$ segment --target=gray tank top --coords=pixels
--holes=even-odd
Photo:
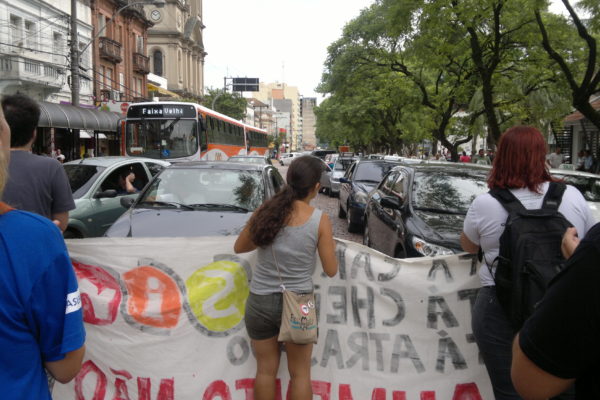
[[[304,224],[297,226],[284,226],[277,235],[272,245],[257,249],[257,263],[253,275],[250,287],[252,293],[263,295],[280,292],[280,280],[272,253],[272,249],[277,259],[282,279],[286,289],[296,292],[309,292],[313,290],[312,277],[316,264],[318,237],[318,232],[322,211],[315,209],[309,219]]]

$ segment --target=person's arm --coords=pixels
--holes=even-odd
[[[65,384],[72,380],[78,373],[81,368],[84,355],[85,355],[85,345],[78,349],[67,353],[62,360],[45,362],[45,366],[49,373],[59,382]]]
[[[33,294],[28,302],[27,307],[26,317],[32,327],[36,327],[35,332],[36,338],[43,363],[53,377],[62,383],[66,383],[75,377],[81,367],[81,363],[85,352],[85,331],[83,323],[83,310],[76,276],[64,242],[60,233],[53,228],[39,231],[46,235],[46,248],[42,249],[45,258],[49,259],[48,264],[44,266],[44,271],[37,280],[32,289]]]
[[[580,241],[579,237],[578,237],[576,228],[572,227],[568,228],[563,237],[561,244],[561,250],[563,255],[565,259],[569,259],[574,252],[578,245],[579,245]]]
[[[338,269],[337,260],[335,254],[335,242],[333,236],[332,226],[327,214],[323,213],[320,221],[318,233],[318,251],[324,272],[330,277],[332,277],[337,273]]]
[[[243,230],[238,237],[234,245],[234,251],[236,254],[249,252],[255,250],[257,247],[253,242],[250,236],[249,227],[247,223]]]
[[[472,254],[476,254],[479,250],[479,246],[471,241],[466,235],[464,232],[461,232],[460,241],[462,249],[468,253]]]
[[[544,400],[564,392],[567,389],[573,384],[574,379],[565,379],[557,377],[541,369],[526,356],[521,349],[519,342],[519,337],[518,333],[513,342],[511,376],[513,384],[517,392],[526,400]]]
[[[137,187],[136,189],[134,185],[133,187],[133,182],[135,179],[135,175],[132,171],[126,178],[125,181],[126,189],[127,193],[134,193],[138,192]]]
[[[51,217],[52,220],[55,225],[63,232],[65,231],[68,225],[69,211],[64,211],[66,212],[53,213]]]

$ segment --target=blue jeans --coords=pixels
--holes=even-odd
[[[512,344],[515,334],[496,296],[496,288],[492,286],[480,288],[473,311],[472,328],[479,350],[487,369],[492,384],[495,400],[521,399],[513,386],[510,374],[512,355]],[[572,388],[555,399],[574,399],[574,389]]]

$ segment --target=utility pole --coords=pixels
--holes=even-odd
[[[71,38],[70,42],[71,62],[71,104],[77,108],[79,105],[79,93],[80,89],[79,62],[78,37],[77,14],[77,0],[71,0],[71,13],[70,18]],[[79,130],[75,129],[71,131],[73,135],[72,141],[73,145],[73,154],[70,155],[71,159],[78,159],[80,155],[79,134]]]

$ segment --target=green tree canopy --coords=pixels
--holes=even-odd
[[[203,98],[202,105],[209,108],[213,109],[218,112],[226,115],[237,120],[240,120],[244,118],[246,111],[247,101],[238,93],[230,93],[221,89],[208,89],[208,94]]]

